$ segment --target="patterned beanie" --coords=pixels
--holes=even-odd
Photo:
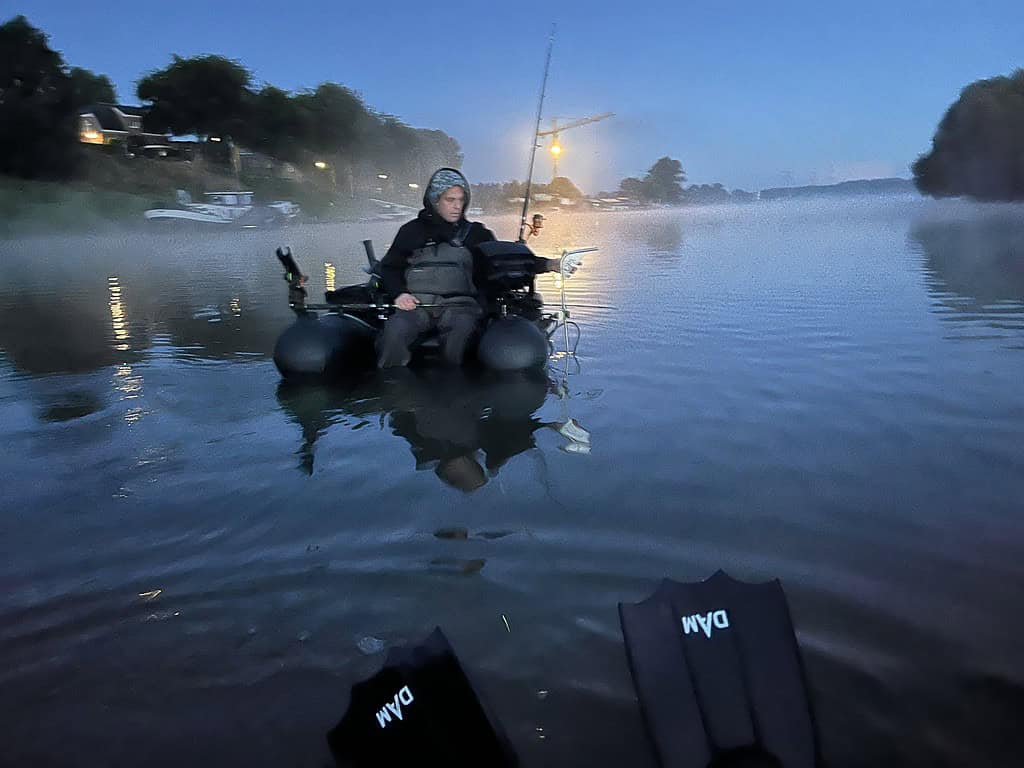
[[[470,192],[468,183],[464,176],[457,170],[449,168],[442,168],[434,173],[429,182],[425,195],[430,204],[434,206],[442,194],[448,189],[457,186],[462,188],[465,194],[467,205]]]

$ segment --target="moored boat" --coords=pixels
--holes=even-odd
[[[143,215],[148,220],[154,222],[187,222],[220,226],[235,226],[245,228],[289,223],[297,218],[301,212],[299,206],[289,201],[273,201],[267,204],[256,204],[253,199],[254,193],[250,191],[210,192],[204,193],[204,201],[200,203],[193,202],[187,192],[178,189],[177,196],[178,208],[158,208],[146,210]]]

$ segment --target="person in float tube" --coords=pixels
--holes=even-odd
[[[435,327],[440,332],[442,357],[448,364],[462,364],[467,346],[483,314],[479,298],[483,263],[476,246],[496,239],[493,233],[481,224],[464,218],[470,199],[469,183],[460,171],[442,167],[430,177],[423,199],[424,206],[415,219],[401,226],[381,263],[381,276],[384,287],[398,309],[387,321],[377,340],[378,368],[405,367],[411,359],[411,348],[420,335]]]

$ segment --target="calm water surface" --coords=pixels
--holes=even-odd
[[[388,388],[373,380],[351,390],[285,388],[270,358],[276,336],[291,320],[273,248],[286,236],[317,292],[362,279],[359,240],[371,236],[382,250],[396,226],[388,223],[202,236],[138,232],[0,242],[0,763],[15,766],[329,765],[324,735],[345,710],[349,685],[379,668],[383,647],[419,639],[440,624],[499,715],[527,766],[652,765],[623,650],[616,605],[645,598],[662,576],[698,581],[721,567],[740,579],[781,578],[791,602],[828,758],[833,766],[1018,765],[1023,747],[1024,659],[1020,597],[1024,584],[1024,209],[907,199],[594,216],[554,214],[535,248],[547,254],[569,245],[600,246],[567,287],[582,331],[578,359],[553,365],[547,376],[498,379],[434,373]],[[593,434],[590,453],[579,452],[557,429],[572,417]],[[515,221],[488,222],[509,238]]]

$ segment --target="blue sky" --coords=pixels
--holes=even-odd
[[[589,192],[613,188],[624,175],[640,175],[662,154],[680,159],[691,183],[718,183],[749,189],[890,175],[909,176],[908,164],[929,147],[936,123],[962,87],[978,78],[1007,74],[1024,65],[1024,1],[980,0],[973,2],[779,2],[772,3],[554,2],[488,3],[407,1],[363,3],[294,0],[288,3],[181,0],[175,4],[107,6],[63,0],[17,0],[0,14],[5,19],[20,13],[46,32],[68,63],[109,75],[124,103],[137,103],[134,84],[145,72],[168,65],[171,55],[220,54],[240,61],[262,81],[291,91],[334,80],[358,91],[372,108],[397,115],[413,126],[443,129],[461,142],[466,158],[463,166],[472,182],[525,178],[549,26],[558,23],[544,115],[573,118],[612,110],[616,117],[565,133],[560,170]],[[550,160],[539,155],[538,178],[550,177]]]

